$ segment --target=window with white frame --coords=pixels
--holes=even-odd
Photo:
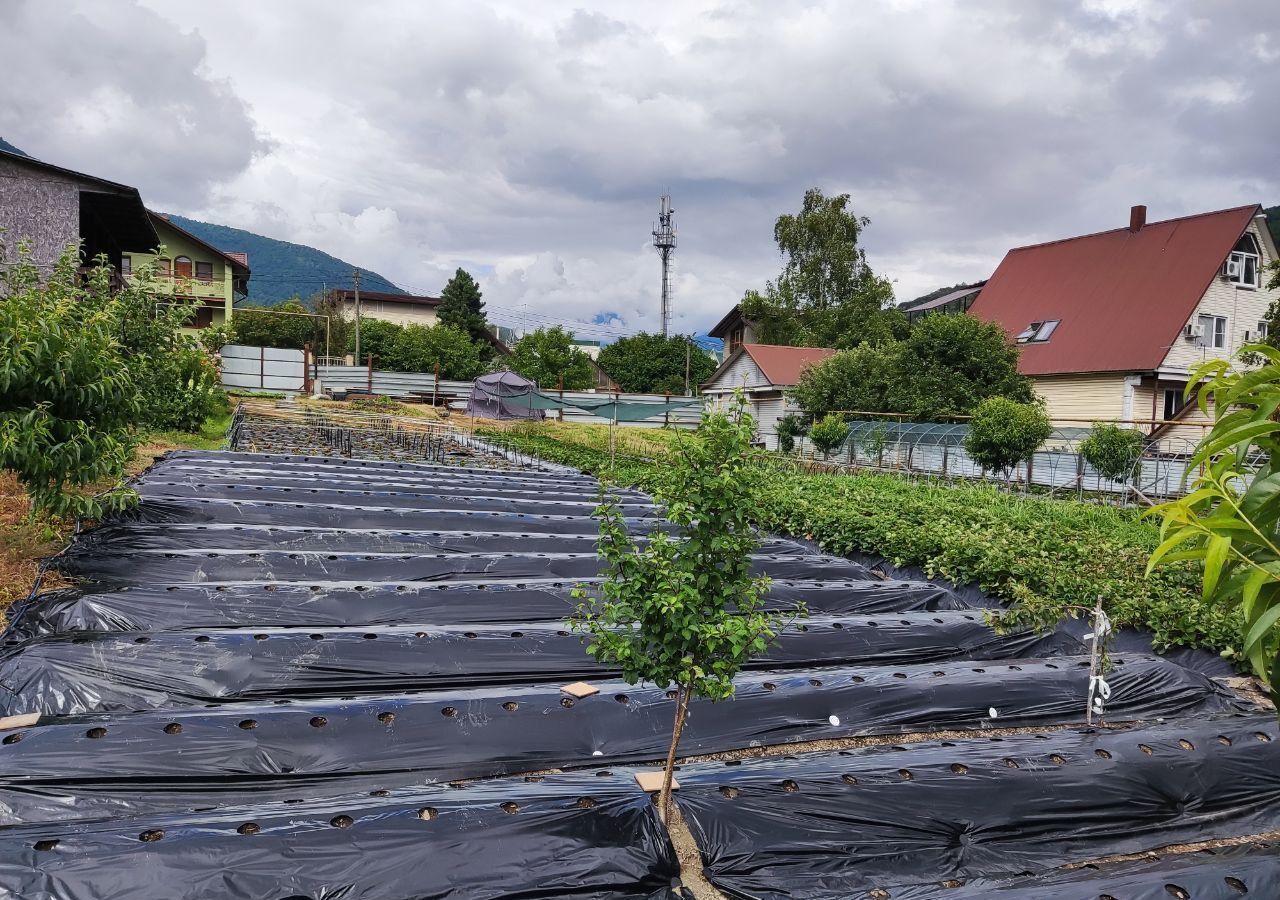
[[[1165,389],[1163,392],[1163,419],[1168,420],[1173,419],[1180,410],[1184,404],[1184,395],[1182,389]]]
[[[1252,235],[1248,234],[1243,236],[1225,262],[1223,271],[1228,282],[1245,288],[1254,289],[1259,287],[1260,256],[1257,245]]]
[[[1201,347],[1215,349],[1225,349],[1227,345],[1227,319],[1221,316],[1199,315],[1198,320]]]
[[[1269,332],[1269,326],[1267,321],[1258,321],[1257,328],[1256,339],[1260,341],[1264,341],[1267,339]]]

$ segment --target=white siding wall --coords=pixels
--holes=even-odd
[[[1033,379],[1035,392],[1045,400],[1047,413],[1052,420],[1069,419],[1098,420],[1123,418],[1126,373],[1109,373],[1107,374],[1084,375],[1039,376]],[[1137,418],[1149,418],[1149,396],[1146,408],[1139,408],[1141,402],[1135,397],[1133,415]]]
[[[1267,310],[1272,301],[1280,299],[1280,291],[1261,288],[1256,290],[1238,287],[1220,277],[1215,277],[1189,320],[1192,325],[1197,324],[1197,317],[1202,314],[1227,317],[1227,346],[1223,349],[1198,346],[1180,336],[1176,339],[1166,355],[1162,368],[1185,369],[1193,368],[1208,359],[1229,357],[1245,343],[1245,331],[1249,332],[1251,341],[1256,339],[1258,323],[1265,320]],[[1273,262],[1268,243],[1259,232],[1259,220],[1255,219],[1249,228],[1261,250],[1261,269]],[[1268,273],[1263,270],[1260,283],[1265,284],[1269,279]]]
[[[768,386],[768,382],[759,368],[747,353],[743,353],[707,387],[706,391],[726,392],[730,393],[737,388],[751,388]]]
[[[432,307],[408,304],[361,300],[361,317],[386,321],[401,325],[416,324],[431,326],[437,323],[436,310]],[[353,301],[348,300],[346,304],[346,316],[354,317],[355,306]]]
[[[785,413],[794,409],[794,405],[788,403],[781,397],[770,397],[753,400],[752,413],[756,420],[758,434],[768,450],[778,450],[777,431],[777,423]]]

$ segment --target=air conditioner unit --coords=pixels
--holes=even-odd
[[[1201,335],[1201,330],[1198,325],[1189,323],[1184,327],[1183,336],[1186,341],[1197,341]]]
[[[1229,259],[1225,264],[1223,270],[1223,274],[1228,278],[1232,279],[1240,277],[1242,273],[1242,265],[1240,261],[1235,259]]]

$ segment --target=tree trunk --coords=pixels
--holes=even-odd
[[[677,750],[681,737],[686,718],[691,688],[682,685],[677,687],[676,708],[672,739],[668,754],[664,771],[664,777],[659,800],[660,816],[663,823],[667,823],[670,818],[670,804],[671,786]]]

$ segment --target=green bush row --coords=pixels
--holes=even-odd
[[[976,583],[990,595],[1016,602],[1009,623],[1048,626],[1075,607],[1091,607],[1100,594],[1114,623],[1151,629],[1157,649],[1186,645],[1228,652],[1239,646],[1240,624],[1237,615],[1208,606],[1200,598],[1198,569],[1189,564],[1168,567],[1144,577],[1147,557],[1158,543],[1156,527],[1133,512],[1074,501],[1014,497],[988,485],[933,484],[874,474],[811,476],[781,471],[764,478],[753,515],[756,524],[766,531],[809,539],[835,555],[863,554],[883,556],[899,566],[919,566],[930,576],[963,584]],[[546,459],[602,476],[610,469],[607,452],[563,442],[530,429],[520,432],[494,432],[495,439]],[[652,461],[618,455],[612,476],[616,482],[641,486],[652,483],[657,467]]]

